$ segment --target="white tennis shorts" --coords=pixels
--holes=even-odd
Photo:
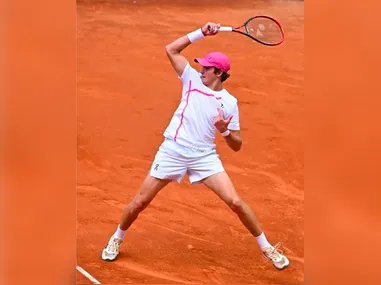
[[[195,184],[208,177],[219,172],[223,172],[224,168],[215,149],[208,151],[201,151],[184,147],[178,144],[174,141],[166,138],[162,144],[161,144],[150,169],[150,175],[159,179],[165,179],[177,181],[179,184],[187,173],[188,175],[190,183]]]

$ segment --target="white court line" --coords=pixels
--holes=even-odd
[[[95,284],[102,284],[98,281],[86,271],[81,267],[77,265],[76,264],[76,269],[86,277],[92,282]]]

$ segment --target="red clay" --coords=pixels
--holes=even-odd
[[[199,5],[169,1],[135,1],[122,2],[118,4],[82,2],[78,7],[78,264],[102,283],[112,284],[145,283],[155,284],[182,283],[302,284],[304,280],[304,219],[303,94],[304,71],[303,62],[304,3],[299,1],[235,1],[234,7],[228,0],[225,6]],[[224,86],[239,100],[241,125],[244,142],[241,152],[235,153],[226,146],[219,135],[217,140],[218,150],[225,167],[241,196],[255,211],[271,243],[282,242],[284,250],[291,262],[290,267],[283,271],[278,271],[261,256],[257,243],[227,206],[202,185],[190,186],[187,177],[182,184],[173,183],[166,187],[140,216],[128,232],[117,262],[106,263],[101,260],[101,252],[120,219],[123,207],[135,194],[148,171],[155,154],[163,139],[162,135],[179,102],[181,94],[181,83],[166,57],[164,45],[209,21],[235,26],[256,14],[267,14],[275,17],[284,25],[286,41],[279,47],[264,47],[243,36],[231,33],[221,33],[190,46],[184,52],[194,67],[193,57],[202,56],[211,51],[218,50],[227,54],[232,62],[231,76]],[[92,284],[78,273],[77,284]]]

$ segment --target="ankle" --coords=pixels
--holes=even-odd
[[[123,240],[125,236],[126,230],[124,230],[120,229],[120,225],[118,225],[117,229],[113,236],[119,239],[122,239]]]
[[[262,251],[266,248],[271,246],[271,245],[268,241],[263,231],[259,236],[256,237],[256,239],[258,243],[258,244]]]

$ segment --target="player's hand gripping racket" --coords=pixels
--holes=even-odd
[[[222,26],[219,28],[219,32],[235,32],[247,36],[252,39],[262,44],[269,46],[275,46],[281,44],[284,40],[284,32],[279,22],[272,18],[268,16],[256,16],[249,19],[243,24],[235,28],[227,26]],[[210,26],[208,26],[208,30],[210,31]]]

